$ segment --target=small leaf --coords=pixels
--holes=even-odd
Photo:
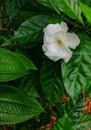
[[[82,3],[80,3],[80,7],[82,11],[82,12],[87,19],[90,24],[91,22],[91,8],[87,6]]]
[[[77,20],[83,24],[83,21],[81,15],[81,11],[79,5],[78,0],[53,0],[54,5],[61,11],[65,13],[67,13],[65,14],[72,18]]]
[[[42,39],[43,31],[44,28],[47,24],[47,20],[48,16],[44,15],[39,15],[35,16],[31,17],[33,18],[28,19],[23,23],[21,25],[18,29],[19,30],[15,31],[15,33],[12,39],[13,40],[17,41],[21,43],[26,43],[32,41],[38,41]]]
[[[87,35],[83,34],[81,34],[79,35],[80,39],[80,43],[81,42],[77,49],[75,50],[71,59],[67,64],[63,63],[62,66],[62,70],[63,80],[65,87],[65,88],[67,92],[71,97],[74,103],[75,104],[78,98],[80,93],[87,88],[87,87],[89,83],[90,81],[91,83],[91,72],[90,74],[91,68],[91,59],[90,61],[91,57],[91,37],[90,39]]]
[[[15,52],[11,52],[5,49],[0,48],[0,82],[13,80],[23,76],[24,75],[26,75],[29,71],[29,70],[33,69],[34,70],[36,69],[31,60],[30,60],[25,56],[22,54]]]
[[[64,117],[59,119],[56,124],[53,130],[75,130],[72,128],[73,124],[71,120],[68,116],[69,115],[65,114]]]
[[[0,85],[0,125],[7,124],[14,124],[25,121],[34,117],[40,113],[43,112],[43,108],[40,105],[36,100],[35,98],[27,96],[25,93],[22,93],[24,92],[14,87],[2,85]]]
[[[43,91],[47,99],[51,102],[55,102],[59,100],[63,95],[64,94],[64,90],[61,80],[61,71],[60,62],[57,62],[55,63],[49,60],[45,60],[42,66],[41,70],[40,79]]]

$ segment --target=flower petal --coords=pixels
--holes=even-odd
[[[63,42],[64,42],[67,47],[74,49],[79,45],[80,41],[79,37],[74,33],[66,33],[64,36]]]
[[[68,30],[67,24],[65,22],[61,22],[61,24],[57,23],[58,24],[51,24],[47,25],[47,26],[44,30],[44,45],[42,45],[42,49],[43,49],[45,55],[50,59],[54,61],[56,61],[60,59],[62,59],[66,62],[68,62],[69,61],[71,57],[73,52],[69,49],[71,48],[74,49],[79,45],[80,41],[79,37],[74,33],[69,33],[67,32]]]
[[[61,22],[61,26],[60,24],[61,30],[59,31],[66,32],[68,31],[68,27],[66,23],[65,22]]]
[[[47,50],[54,52],[58,52],[60,49],[60,45],[58,44],[56,38],[57,40],[57,35],[50,35],[52,36],[44,37],[44,45],[42,46],[47,46],[45,47],[49,49]]]
[[[54,61],[57,61],[58,57],[59,56],[55,55],[56,54],[50,51],[46,51],[44,54],[50,59]]]
[[[64,58],[65,63],[67,63],[70,59],[72,56],[73,52],[71,50],[71,54],[70,52],[67,57]]]
[[[43,44],[42,48],[43,50],[45,55],[50,59],[54,61],[59,61],[57,60],[62,59],[66,62],[68,62],[72,55],[72,51],[70,49],[66,48],[64,47],[66,46],[61,46],[58,51],[57,49],[55,52],[52,50],[51,50],[45,46]]]
[[[43,45],[42,48],[44,52],[45,55],[50,59],[54,61],[56,61],[57,57],[58,59],[57,51],[55,52],[52,50],[47,46]]]
[[[43,32],[44,30],[44,35],[48,36],[51,35],[52,35],[58,32],[62,31],[63,32],[67,32],[68,30],[67,24],[65,22],[61,22],[61,24],[57,23],[58,24],[50,24],[46,26],[48,27],[44,28]]]
[[[56,60],[62,59],[66,62],[68,62],[72,56],[73,52],[68,48],[67,48],[63,45],[61,45],[60,50],[58,53],[59,58]]]
[[[43,32],[44,30],[44,35],[47,35],[45,36],[49,35],[48,36],[54,34],[60,31],[60,24],[58,23],[56,24],[50,24],[46,26],[48,27],[44,28]]]

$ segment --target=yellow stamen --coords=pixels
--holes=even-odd
[[[58,39],[56,40],[58,41],[56,41],[58,45],[61,45],[62,43],[62,41]]]

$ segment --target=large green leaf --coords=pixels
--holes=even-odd
[[[86,5],[85,5],[82,3],[80,3],[80,7],[82,11],[82,12],[87,19],[90,24],[91,22],[91,8]]]
[[[83,113],[83,114],[78,120],[74,126],[73,125],[74,130],[88,130],[91,126],[91,116]]]
[[[53,4],[61,11],[62,11],[68,15],[68,16],[77,20],[82,23],[83,23],[83,21],[81,15],[81,11],[79,5],[78,0],[53,0]]]
[[[43,112],[43,108],[40,105],[36,100],[35,98],[27,96],[25,93],[22,93],[24,92],[14,87],[2,85],[0,85],[0,125],[7,124],[13,124],[25,121],[26,120],[30,119],[34,117],[40,113]]]
[[[57,101],[63,96],[64,92],[63,86],[61,80],[61,71],[60,62],[56,62],[56,63],[49,60],[45,60],[42,66],[41,70],[40,79],[43,91],[47,99],[51,102]]]
[[[75,130],[72,128],[73,124],[71,120],[68,116],[69,115],[65,114],[64,117],[59,119],[56,124],[53,130]]]
[[[65,63],[62,64],[62,69],[63,81],[67,92],[71,97],[74,103],[76,103],[77,99],[79,95],[82,91],[83,90],[87,88],[87,86],[89,83],[91,79],[91,59],[90,61],[91,57],[91,37],[90,39],[87,35],[83,34],[81,34],[79,35],[80,39],[80,44],[76,50],[75,50],[71,59],[67,64]]]
[[[42,37],[43,32],[43,28],[47,25],[47,20],[48,16],[44,15],[39,15],[35,16],[31,17],[33,18],[28,19],[23,23],[21,25],[18,29],[19,30],[15,31],[15,33],[12,39],[13,40],[17,41],[21,43],[26,43],[32,41],[39,41]]]
[[[35,69],[36,69],[31,60],[30,60],[25,56],[22,54],[15,52],[11,52],[5,49],[0,48],[0,82],[12,80],[16,79],[28,73],[30,71],[28,70]]]

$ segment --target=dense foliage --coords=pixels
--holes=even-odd
[[[91,101],[89,104],[89,110],[85,109],[87,104],[86,100],[88,96],[90,102],[91,92],[91,43],[91,0],[28,0],[0,0],[0,125],[1,125],[0,129],[6,130],[10,129],[15,130],[62,130],[88,130],[91,126]],[[80,40],[80,43],[75,50],[72,50],[73,54],[70,60],[66,63],[61,59],[55,62],[47,58],[44,54],[42,47],[44,40],[44,35],[43,30],[48,24],[52,24],[61,23],[63,20],[69,28],[69,32],[73,32],[77,34]]]

